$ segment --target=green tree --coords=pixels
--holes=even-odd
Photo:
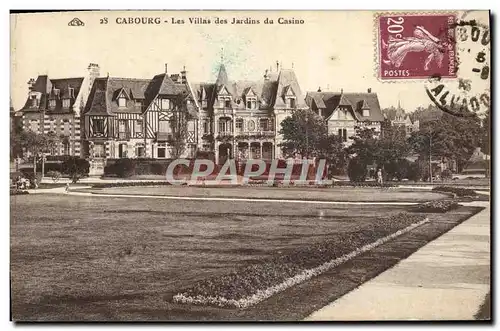
[[[421,158],[429,160],[429,158],[442,160],[445,159],[452,159],[456,161],[459,173],[463,169],[476,147],[480,146],[481,140],[481,130],[480,121],[477,116],[459,117],[445,113],[443,113],[439,119],[434,121],[428,121],[420,125],[420,130],[411,134],[409,141],[411,146],[415,152],[419,154]]]
[[[281,130],[278,132],[283,135],[283,141],[280,146],[285,157],[293,157],[296,153],[308,158],[315,157],[326,160],[331,171],[335,171],[344,167],[346,160],[345,153],[341,139],[336,135],[328,133],[327,125],[323,118],[312,111],[307,109],[300,109],[293,112],[291,116],[284,119],[281,123]]]
[[[62,171],[70,176],[73,183],[75,183],[84,176],[88,175],[90,166],[89,161],[85,159],[73,156],[72,156],[65,160],[62,164]]]
[[[50,151],[55,149],[60,139],[53,133],[47,134],[39,134],[32,131],[22,131],[19,138],[21,143],[21,147],[28,152],[33,158],[33,165],[35,177],[37,170],[37,163],[38,159],[42,157],[44,153],[50,152]]]

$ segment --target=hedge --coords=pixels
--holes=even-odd
[[[459,197],[473,197],[477,195],[475,191],[470,189],[461,188],[445,186],[437,186],[432,189],[433,191],[445,193],[451,193],[456,196]]]
[[[131,182],[127,182],[105,183],[97,183],[92,185],[93,188],[102,188],[121,187],[144,186],[158,186],[171,185],[171,183],[164,181],[129,181]]]
[[[449,200],[435,200],[437,201],[424,202],[426,203],[419,204],[411,208],[411,211],[415,212],[434,213],[444,213],[451,210],[458,208],[459,204],[455,201]]]
[[[29,192],[25,190],[15,189],[11,189],[10,191],[10,195],[24,195],[29,194]]]

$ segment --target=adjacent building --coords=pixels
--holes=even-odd
[[[230,80],[225,66],[221,63],[216,81],[212,83],[206,83],[192,84],[197,102],[200,106],[199,123],[201,130],[201,149],[215,152],[215,159],[222,164],[227,158],[248,159],[270,159],[282,157],[280,145],[282,138],[279,133],[281,121],[290,115],[293,110],[307,108],[303,95],[296,76],[292,69],[282,69],[277,64],[276,73],[266,69],[262,80],[252,81]]]
[[[95,80],[99,75],[99,66],[91,63],[87,69],[87,74],[81,77],[65,78],[52,78],[47,75],[39,75],[36,80],[32,78],[28,81],[29,89],[27,99],[24,106],[16,114],[19,119],[22,130],[46,134],[54,134],[60,138],[58,144],[52,152],[55,155],[67,155],[82,156],[81,145],[82,141],[81,132],[81,116],[83,111],[91,88]]]
[[[366,93],[324,92],[319,91],[315,92],[308,92],[305,99],[307,106],[319,115],[324,118],[328,126],[328,133],[339,135],[347,146],[353,141],[348,138],[355,135],[355,127],[362,127],[373,128],[377,132],[381,132],[381,127],[384,120],[381,110],[377,94],[368,89]]]

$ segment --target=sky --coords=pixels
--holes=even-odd
[[[377,93],[382,108],[397,106],[398,102],[409,112],[420,106],[426,107],[430,103],[422,81],[389,83],[379,81],[376,76],[378,58],[374,55],[377,38],[373,11],[327,11],[317,12],[295,11],[290,12],[256,11],[243,12],[219,11],[162,11],[91,12],[23,14],[11,15],[11,100],[16,111],[24,105],[28,91],[27,81],[45,73],[51,78],[78,77],[84,76],[89,63],[99,63],[102,76],[150,78],[163,71],[167,62],[169,73],[179,73],[185,65],[190,82],[215,81],[222,55],[230,80],[262,80],[265,68],[276,71],[276,62],[281,63],[282,68],[294,69],[303,92],[316,91],[320,87],[324,91],[365,92],[368,88]],[[161,18],[162,24],[117,24],[117,19],[122,21],[130,18],[142,17]],[[216,18],[232,21],[233,17],[241,20],[248,19],[259,20],[261,24],[215,24]],[[279,17],[290,20],[303,20],[304,24],[277,24]],[[189,24],[190,18],[211,19],[211,24]],[[74,27],[67,24],[76,16],[86,25]],[[272,19],[274,24],[262,24],[266,18]],[[185,24],[173,24],[172,20],[184,20]]]

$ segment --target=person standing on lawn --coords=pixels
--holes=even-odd
[[[69,192],[70,184],[68,183],[66,183],[65,190],[66,194],[67,193]]]
[[[380,167],[377,172],[377,183],[381,185],[381,186],[383,185],[383,181],[382,170]]]

